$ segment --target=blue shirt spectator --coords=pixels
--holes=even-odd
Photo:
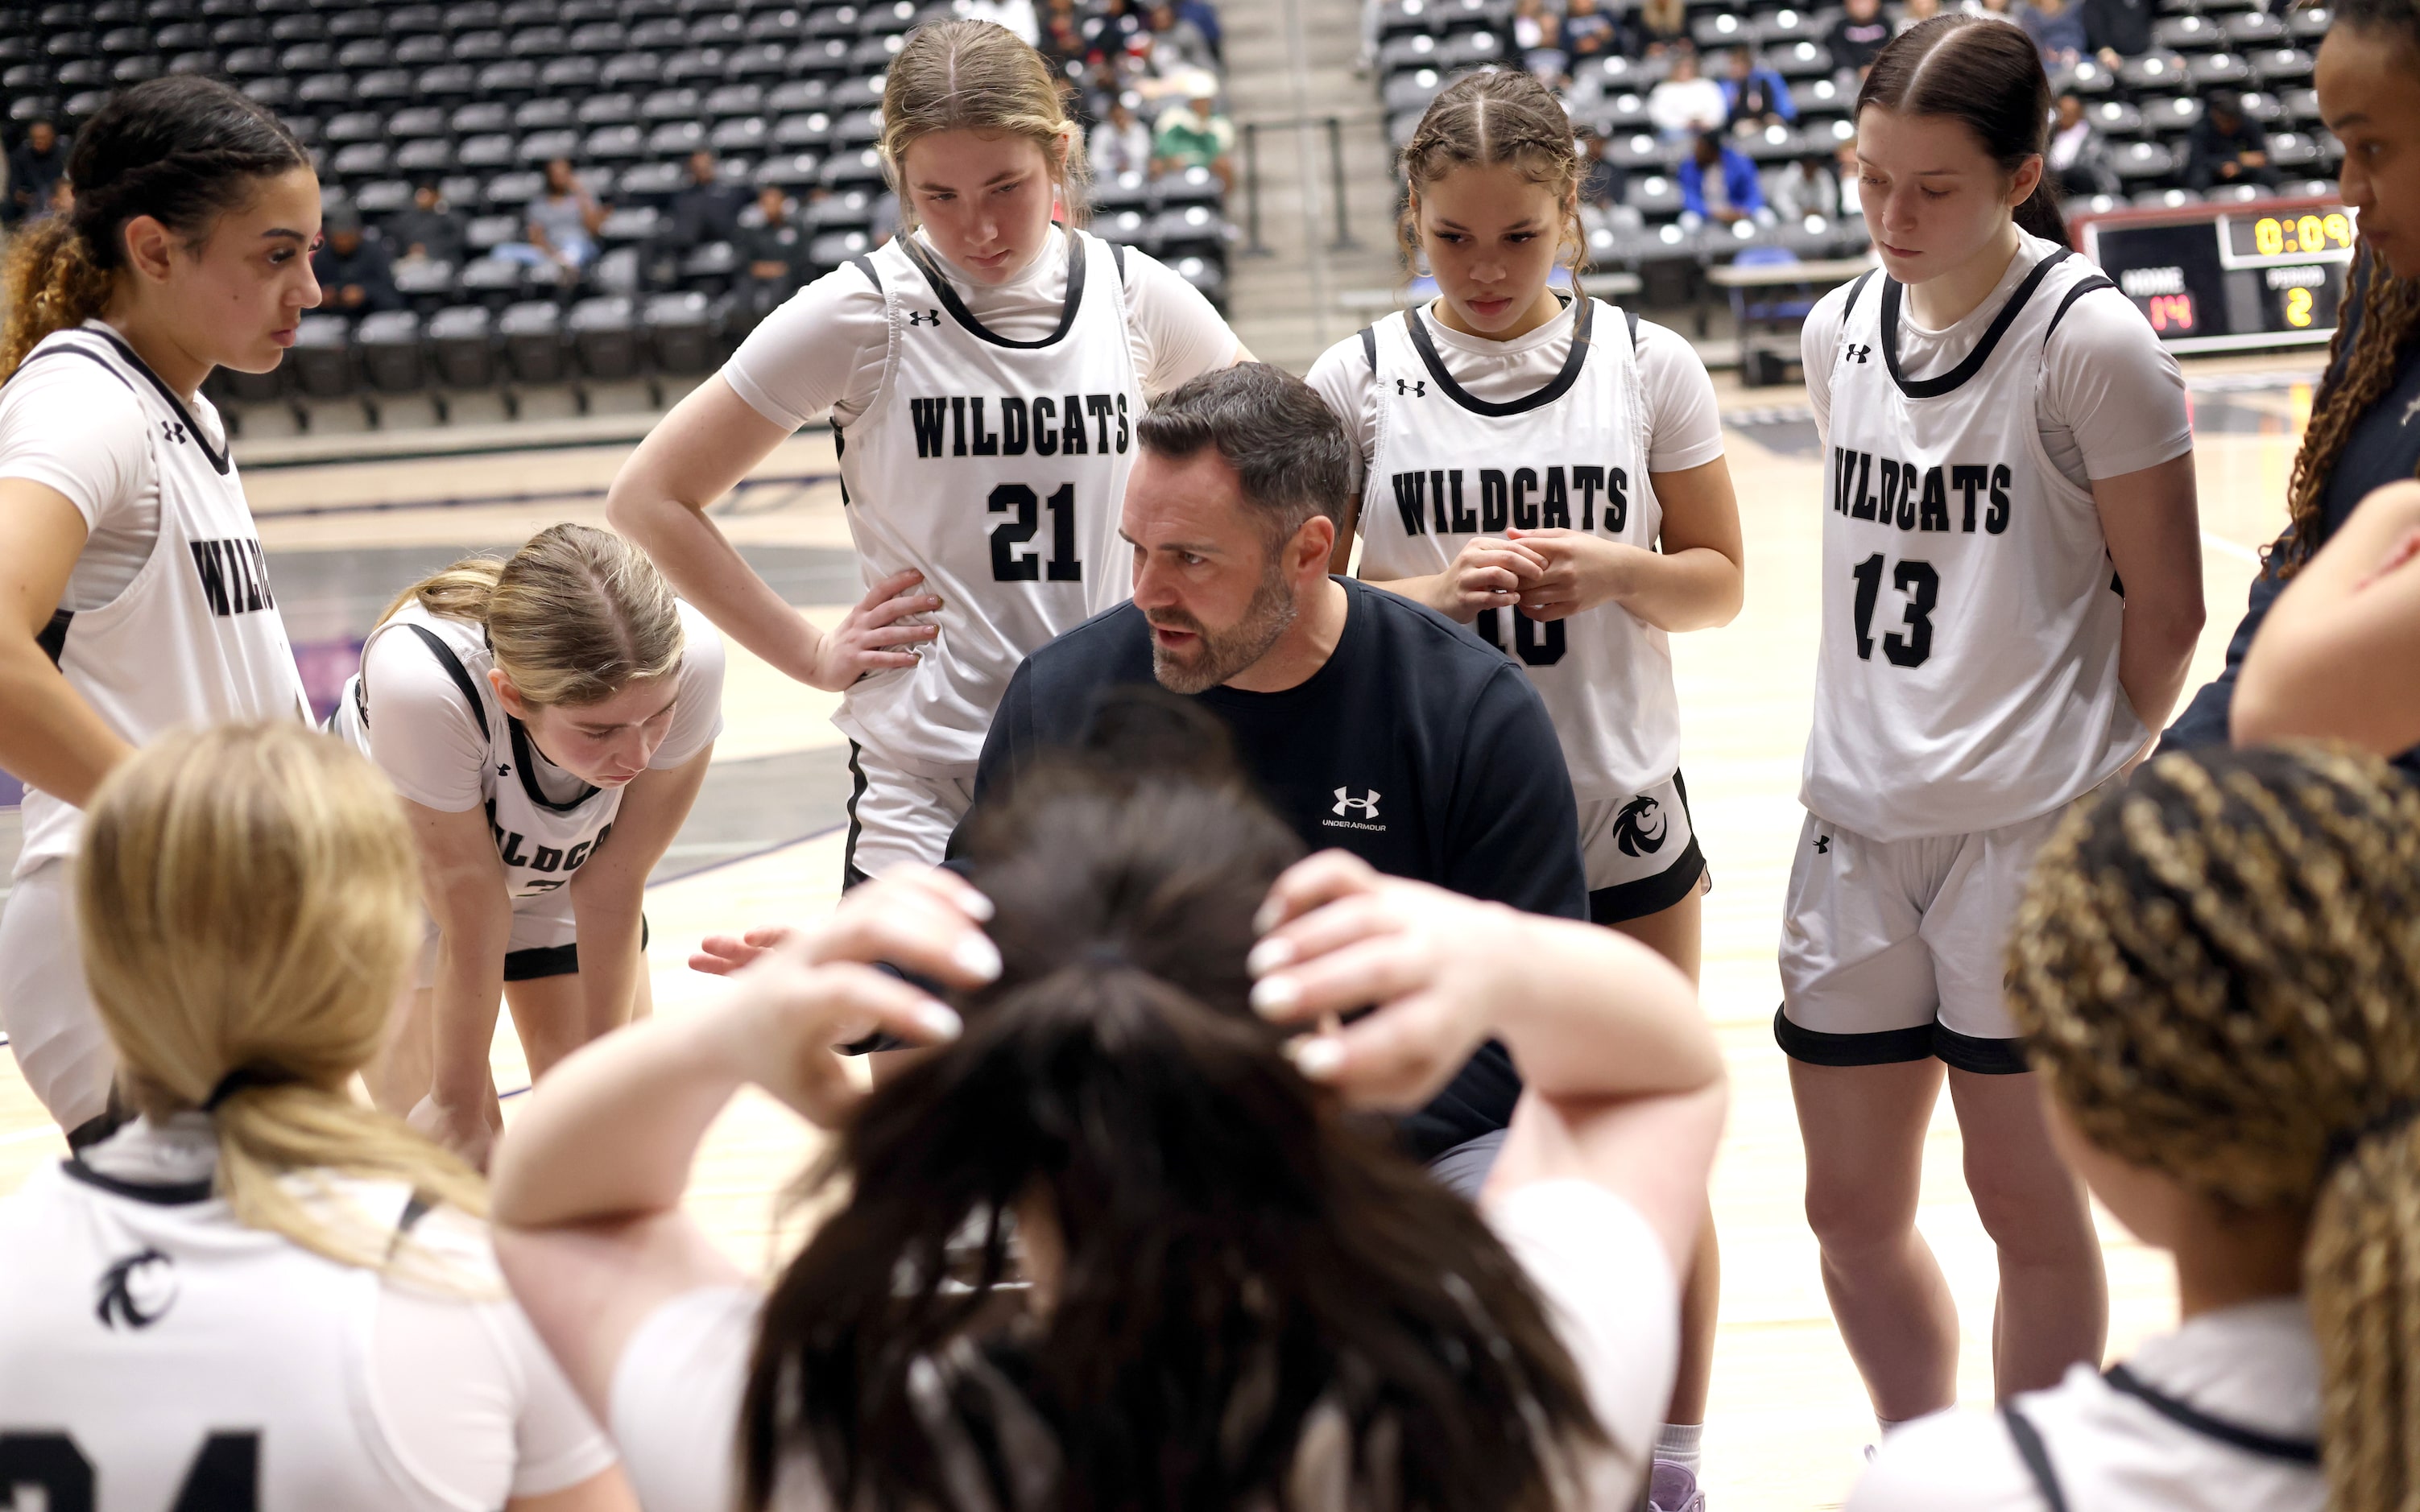
[[[1725,143],[1717,132],[1701,132],[1691,156],[1681,163],[1676,174],[1685,211],[1706,219],[1730,224],[1764,208],[1762,191],[1752,160]]]
[[[2086,30],[2081,10],[2061,0],[2031,0],[2018,10],[2017,20],[2033,39],[2047,70],[2073,65],[2083,54],[2087,45]]]
[[[1721,83],[1733,127],[1745,123],[1759,126],[1780,122],[1795,122],[1797,112],[1787,85],[1776,71],[1759,66],[1750,49],[1743,47],[1732,50],[1729,56],[1727,76]]]

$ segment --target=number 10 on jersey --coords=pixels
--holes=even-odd
[[[1039,529],[1039,515],[1044,503],[1032,487],[1022,483],[1003,483],[994,487],[988,498],[988,514],[994,517],[1007,517],[992,526],[989,538],[995,581],[1081,582],[1082,569],[1076,540],[1076,497],[1073,484],[1062,484],[1046,501],[1051,517],[1050,552],[1047,564],[1032,543]]]

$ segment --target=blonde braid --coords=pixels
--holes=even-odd
[[[2097,1147],[2237,1208],[2312,1211],[2304,1281],[2323,1361],[2323,1459],[2335,1512],[2420,1512],[2420,795],[2382,763],[2343,749],[2306,748],[2168,753],[2072,814],[2042,852],[2020,910],[2009,959],[2010,1011],[2069,1119]]]

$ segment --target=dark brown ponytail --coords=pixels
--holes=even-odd
[[[77,135],[67,166],[74,205],[28,226],[12,246],[0,283],[8,303],[5,328],[0,328],[0,380],[5,380],[43,338],[100,314],[106,305],[124,257],[123,232],[128,222],[147,214],[198,249],[219,216],[246,203],[259,179],[310,166],[309,155],[289,131],[263,107],[221,81],[176,74],[132,86],[114,96]]]
[[[2016,174],[2027,159],[2042,155],[2054,99],[2033,41],[2020,27],[1993,17],[1953,13],[1937,16],[1906,30],[1885,47],[1872,65],[1854,102],[1857,118],[1869,104],[1909,115],[1947,116],[1962,122],[2004,173]],[[2069,239],[2055,187],[2045,167],[2040,183],[2013,213],[2018,226],[2031,234],[2067,247]]]

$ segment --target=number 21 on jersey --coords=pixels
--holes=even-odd
[[[989,531],[994,580],[1023,581],[1081,582],[1082,567],[1076,542],[1076,496],[1074,484],[1063,484],[1044,501],[1030,485],[1005,482],[990,490],[987,515],[998,518]],[[1047,563],[1032,542],[1040,527],[1039,515],[1046,502],[1050,516],[1050,551]]]

